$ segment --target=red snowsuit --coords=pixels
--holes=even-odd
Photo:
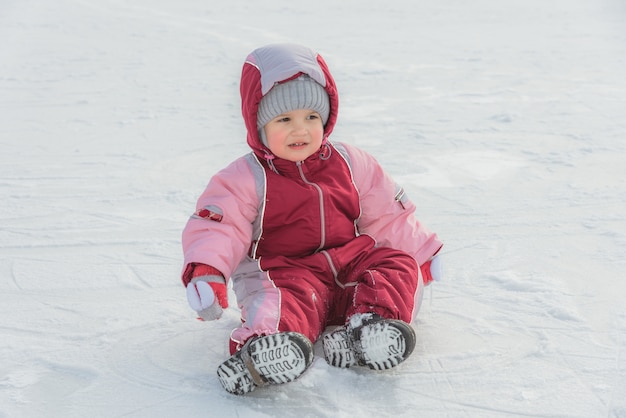
[[[346,144],[333,144],[328,139],[337,119],[338,101],[335,83],[322,58],[308,49],[287,44],[278,50],[270,48],[250,55],[244,65],[241,80],[242,109],[252,153],[237,160],[213,177],[198,202],[196,214],[190,219],[183,234],[185,261],[182,280],[186,285],[193,275],[193,264],[211,265],[232,281],[242,315],[242,326],[233,331],[231,349],[235,350],[253,335],[296,330],[315,342],[327,325],[342,324],[354,313],[374,312],[384,317],[411,322],[419,307],[415,305],[423,286],[419,265],[426,265],[442,245],[435,235],[422,226],[413,216],[415,207],[369,154]],[[256,115],[260,100],[275,83],[290,79],[301,73],[307,74],[324,86],[329,95],[331,108],[321,151],[298,163],[276,158],[259,140]],[[199,216],[208,211],[212,216]]]

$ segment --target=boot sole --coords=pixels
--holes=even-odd
[[[340,328],[330,333],[325,335],[322,341],[323,345],[324,355],[327,362],[332,366],[340,368],[348,368],[357,365],[357,360],[351,344],[348,338],[345,328]]]
[[[395,367],[405,360],[413,351],[415,344],[415,332],[411,326],[401,321],[395,320],[384,320],[365,325],[362,328],[355,330],[354,340],[353,344],[359,356],[360,363],[374,370],[386,370]]]
[[[331,366],[345,368],[357,365],[366,366],[374,370],[385,370],[395,367],[409,357],[413,350],[416,342],[415,332],[409,324],[396,320],[383,319],[378,321],[364,324],[353,329],[340,328],[324,336],[323,341],[323,347],[326,360]]]
[[[282,384],[290,382],[300,377],[313,362],[313,347],[310,341],[304,335],[293,332],[286,332],[259,337],[251,340],[237,353],[222,363],[217,370],[218,377],[225,390],[233,394],[240,395],[251,392],[260,386]]]

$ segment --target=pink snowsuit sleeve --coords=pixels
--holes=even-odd
[[[220,271],[224,276],[228,280],[241,261],[246,255],[249,248],[253,231],[252,224],[257,215],[259,199],[256,191],[255,180],[246,159],[242,157],[238,159],[212,177],[209,183],[197,202],[196,211],[188,221],[183,231],[182,240],[184,255],[183,274],[190,263],[199,263],[211,266]]]
[[[416,205],[405,196],[403,191],[383,169],[373,156],[362,150],[343,143],[351,161],[354,182],[360,194],[361,204],[361,216],[358,222],[359,232],[372,236],[380,246],[395,248],[407,252],[413,256],[420,266],[426,262],[442,248],[442,243],[435,234],[427,229],[414,215]]]

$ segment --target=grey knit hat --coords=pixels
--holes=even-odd
[[[320,114],[324,126],[329,118],[330,107],[329,96],[325,89],[319,84],[307,75],[302,75],[296,79],[275,85],[262,99],[259,105],[257,116],[257,126],[261,140],[265,146],[268,146],[263,127],[271,120],[280,114],[299,109],[310,109],[315,111]]]

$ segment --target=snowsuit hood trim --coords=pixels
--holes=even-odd
[[[257,155],[266,160],[271,160],[276,158],[260,139],[257,126],[257,112],[262,98],[277,84],[294,79],[303,74],[307,75],[324,87],[329,96],[330,108],[329,116],[324,129],[324,137],[323,144],[325,144],[336,123],[338,111],[338,96],[335,82],[323,58],[317,53],[306,47],[295,44],[272,44],[257,49],[248,55],[243,65],[240,86],[240,91],[242,103],[242,113],[247,131],[247,143]]]

